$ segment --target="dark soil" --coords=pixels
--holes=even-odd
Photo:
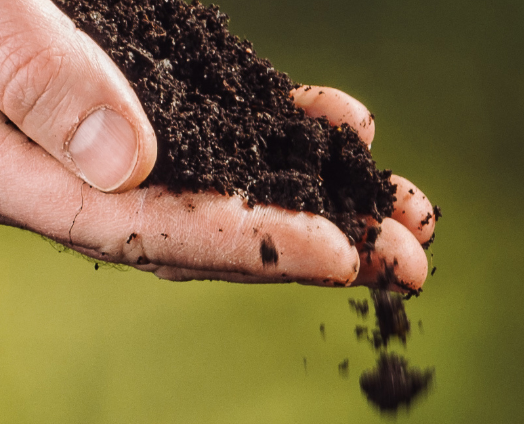
[[[369,310],[369,305],[367,299],[365,299],[362,301],[355,300],[350,298],[348,301],[349,307],[356,312],[358,316],[365,318],[367,317]]]
[[[427,389],[429,383],[433,377],[434,371],[422,371],[415,369],[408,369],[407,362],[403,357],[386,352],[391,338],[396,338],[405,345],[411,330],[411,325],[405,310],[405,300],[413,295],[419,295],[416,291],[409,292],[405,297],[386,289],[392,284],[399,284],[392,267],[385,266],[385,271],[379,276],[378,289],[370,290],[371,297],[375,311],[376,325],[370,332],[367,326],[357,325],[355,329],[356,340],[366,340],[370,343],[374,350],[381,353],[375,370],[365,372],[361,375],[360,382],[361,388],[371,402],[384,411],[396,411],[401,404],[410,405],[412,399]],[[359,301],[348,299],[350,306],[359,316],[366,317],[360,311],[360,305],[365,305],[367,313],[367,300]],[[421,320],[418,325],[421,327]]]
[[[391,338],[396,338],[405,345],[411,329],[411,325],[406,313],[404,303],[404,297],[400,295],[384,289],[370,290],[375,311],[376,321],[376,328],[372,329],[370,334],[367,326],[356,325],[355,332],[358,340],[368,340],[375,349],[387,348]],[[356,309],[357,315],[364,317],[368,314],[363,315]],[[350,304],[355,301],[350,298]]]
[[[387,346],[391,337],[396,337],[405,344],[410,330],[410,322],[407,317],[402,296],[391,292],[387,290],[373,290],[371,294],[375,308],[375,313],[377,318],[378,332],[374,339],[375,346],[379,345]]]
[[[349,360],[350,359],[346,358],[344,360],[340,362],[338,366],[339,374],[342,378],[348,378],[349,374]]]
[[[396,187],[389,182],[391,171],[378,171],[367,147],[349,126],[331,127],[325,118],[314,119],[306,116],[304,111],[295,107],[289,92],[296,86],[286,74],[276,71],[268,60],[258,58],[251,43],[230,34],[227,29],[228,17],[215,6],[205,7],[196,1],[190,5],[178,0],[54,0],[57,5],[72,18],[75,24],[91,36],[119,66],[136,92],[156,132],[159,150],[156,166],[145,184],[166,184],[173,192],[215,190],[222,194],[240,193],[252,207],[255,203],[276,204],[288,209],[306,211],[322,215],[334,222],[353,240],[361,241],[364,223],[357,219],[357,214],[370,215],[379,221],[391,215]],[[264,254],[269,262],[274,261],[269,248]]]
[[[368,340],[375,349],[387,348],[391,338],[396,338],[406,345],[407,338],[411,330],[411,324],[408,318],[404,304],[405,297],[384,289],[378,289],[374,290],[370,290],[376,317],[376,327],[371,330],[371,336],[367,327],[358,324],[355,328],[355,333],[358,340]],[[350,307],[355,310],[358,316],[367,317],[367,300],[361,301],[349,300]],[[366,313],[362,314],[361,310],[351,305],[365,305],[366,309]]]
[[[427,389],[433,377],[433,370],[428,370],[422,371],[415,368],[408,368],[408,364],[405,359],[393,353],[382,353],[377,362],[377,368],[363,373],[360,378],[360,384],[362,389],[366,394],[369,400],[379,407],[382,411],[396,411],[401,404],[409,406],[413,399]]]

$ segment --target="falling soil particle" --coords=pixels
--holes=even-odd
[[[387,290],[373,290],[371,294],[375,308],[375,312],[382,346],[387,346],[391,337],[396,337],[405,344],[408,335],[410,331],[410,323],[406,314],[402,296],[391,292]]]
[[[251,207],[256,203],[277,204],[287,209],[312,212],[324,216],[336,224],[354,241],[361,240],[365,224],[356,214],[369,215],[379,221],[392,214],[396,186],[389,182],[391,171],[378,171],[368,149],[353,129],[345,124],[333,128],[325,118],[311,118],[295,106],[289,92],[298,86],[286,74],[276,71],[268,60],[259,58],[250,41],[243,41],[227,32],[228,17],[213,5],[206,7],[196,1],[190,5],[178,0],[54,0],[59,7],[103,48],[120,68],[137,94],[156,133],[159,151],[156,166],[144,184],[165,184],[173,192],[213,190],[222,194],[241,194]]]
[[[367,298],[361,301],[349,298],[348,303],[351,309],[355,310],[358,316],[362,316],[363,318],[367,317],[369,310],[369,306]]]
[[[346,358],[338,364],[339,375],[343,378],[348,378],[349,374],[349,360],[350,359]]]
[[[357,325],[355,328],[355,333],[358,340],[359,338],[359,340],[365,337],[368,337],[368,327],[366,326]]]
[[[414,368],[408,368],[408,364],[405,359],[393,353],[382,353],[377,362],[377,367],[373,370],[364,372],[360,378],[360,384],[362,389],[370,401],[384,411],[395,411],[402,404],[409,406],[414,397],[426,390],[434,375],[434,371],[429,369],[424,371]]]
[[[438,221],[441,216],[442,218],[442,213],[441,208],[437,205],[435,205],[433,209],[433,212],[435,217],[435,221]]]
[[[361,376],[360,381],[361,388],[371,402],[384,411],[396,411],[401,404],[409,406],[413,398],[426,389],[433,376],[433,371],[422,371],[407,368],[407,361],[402,357],[392,353],[388,353],[387,349],[391,338],[396,338],[405,345],[411,329],[411,325],[406,313],[404,303],[411,293],[405,297],[391,292],[386,288],[399,283],[393,271],[393,266],[384,265],[384,272],[379,275],[377,283],[378,289],[370,290],[376,317],[376,327],[369,332],[368,327],[360,325],[355,326],[355,334],[358,340],[367,340],[375,351],[380,352],[376,369],[364,372]],[[360,315],[355,305],[364,303],[350,299],[350,306]],[[422,324],[419,320],[419,330]]]

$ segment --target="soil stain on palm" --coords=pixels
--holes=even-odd
[[[272,239],[270,235],[265,235],[262,240],[260,246],[260,254],[262,262],[264,267],[270,265],[276,266],[278,262],[279,256],[275,246]]]

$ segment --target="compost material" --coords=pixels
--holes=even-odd
[[[376,369],[364,372],[360,378],[360,384],[362,389],[366,394],[369,400],[378,405],[381,410],[386,411],[396,411],[401,404],[409,405],[415,397],[419,395],[426,390],[433,377],[433,371],[429,369],[422,371],[416,368],[412,368],[408,367],[408,362],[403,358],[393,353],[382,353],[378,359]]]
[[[157,164],[145,184],[166,184],[170,190],[215,191],[224,195],[241,194],[250,206],[258,203],[279,205],[287,209],[306,211],[325,216],[340,227],[352,241],[362,240],[365,223],[357,218],[357,214],[369,215],[380,221],[392,213],[396,186],[389,182],[391,171],[378,171],[367,147],[349,125],[331,126],[326,118],[311,118],[294,105],[290,91],[298,86],[286,74],[276,71],[268,60],[259,58],[250,42],[231,35],[228,30],[228,17],[213,5],[206,7],[196,1],[190,5],[178,0],[53,0],[84,31],[100,45],[120,68],[136,92],[156,133],[159,150]]]
[[[406,346],[411,327],[405,308],[405,300],[418,295],[417,291],[410,292],[405,296],[390,292],[387,288],[397,283],[397,278],[393,271],[393,267],[385,266],[377,281],[378,288],[370,291],[376,318],[376,326],[370,332],[367,326],[357,325],[355,329],[355,334],[358,340],[367,340],[379,355],[375,369],[366,371],[360,376],[360,386],[369,401],[382,411],[395,412],[401,405],[410,406],[411,402],[422,393],[426,392],[434,376],[434,370],[429,369],[422,371],[416,368],[409,368],[407,360],[402,356],[388,352],[388,347],[392,339],[396,339]],[[364,319],[367,314],[368,308],[367,300],[360,301],[348,298],[349,307]],[[365,305],[366,315],[359,312]]]

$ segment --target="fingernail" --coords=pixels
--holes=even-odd
[[[90,184],[104,191],[112,191],[121,186],[130,176],[136,164],[138,151],[138,145],[137,136],[133,128],[127,120],[117,113],[108,109],[100,109],[88,116],[80,125],[69,143],[69,153],[83,179]]]

